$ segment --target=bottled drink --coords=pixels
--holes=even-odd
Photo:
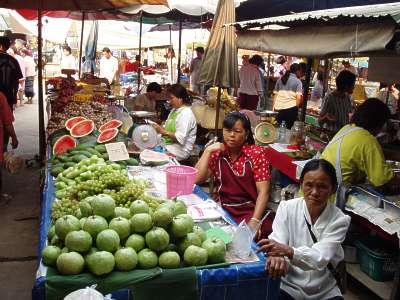
[[[281,143],[285,143],[286,141],[286,122],[284,121],[282,121],[279,127],[278,134],[278,142]]]

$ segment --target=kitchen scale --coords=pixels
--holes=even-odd
[[[278,132],[277,130],[272,123],[274,120],[274,118],[279,114],[276,112],[268,110],[263,110],[265,111],[255,111],[255,114],[259,116],[260,118],[260,123],[255,127],[254,132],[256,142],[261,145],[269,144],[274,142],[278,137]]]
[[[157,146],[158,140],[158,135],[155,129],[150,125],[146,124],[147,125],[140,125],[136,127],[133,131],[131,140],[131,144],[128,150],[129,152],[134,153],[140,152],[146,149],[151,149]]]

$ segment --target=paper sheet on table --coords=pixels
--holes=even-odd
[[[292,149],[288,149],[289,144],[273,143],[268,146],[279,152],[295,152],[299,150]]]
[[[384,210],[380,208],[376,208],[372,206],[368,203],[359,198],[355,195],[350,195],[346,204],[346,210],[354,213],[366,219],[373,224],[379,227],[386,232],[390,234],[397,234],[400,239],[400,218],[397,218],[389,214]]]
[[[223,215],[218,208],[218,206],[215,202],[211,200],[203,201],[203,203],[200,203],[196,205],[192,205],[188,207],[188,213],[195,221],[208,220],[214,220],[219,219],[223,217]]]

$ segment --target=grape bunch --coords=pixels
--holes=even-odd
[[[63,216],[68,215],[76,215],[77,212],[79,208],[79,202],[76,200],[71,199],[67,198],[63,198],[53,202],[52,207],[52,216],[51,216],[53,220],[54,221]]]
[[[104,174],[99,177],[99,179],[104,185],[107,189],[118,189],[129,183],[129,179],[126,173],[127,172],[119,171],[112,171],[114,172],[106,173]]]
[[[138,185],[133,181],[130,181],[130,182],[123,186],[118,193],[117,199],[115,199],[118,206],[119,205],[124,205],[128,203],[126,202],[132,202],[138,199],[142,196],[144,192],[144,188],[142,186]]]

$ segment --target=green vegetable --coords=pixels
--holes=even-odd
[[[99,158],[101,155],[101,153],[95,149],[93,148],[87,148],[86,151],[89,152],[93,155],[97,155]]]
[[[76,162],[77,163],[78,163],[83,160],[87,158],[85,155],[78,154],[76,155],[75,155],[72,157],[72,161]]]
[[[58,157],[59,161],[64,162],[70,162],[71,161],[70,158],[69,158],[64,154]]]
[[[125,161],[127,165],[132,166],[138,166],[139,164],[138,160],[135,159],[135,158],[131,158]]]
[[[101,153],[105,153],[106,152],[106,148],[105,145],[101,144],[102,145],[96,145],[94,148],[95,150]]]
[[[109,160],[109,156],[108,153],[103,153],[101,157],[106,160]]]
[[[53,167],[51,170],[51,175],[55,177],[59,176],[58,175],[64,171],[64,170],[62,166],[55,166],[57,167]]]
[[[74,162],[66,162],[64,165],[65,168],[73,167],[77,164]]]

